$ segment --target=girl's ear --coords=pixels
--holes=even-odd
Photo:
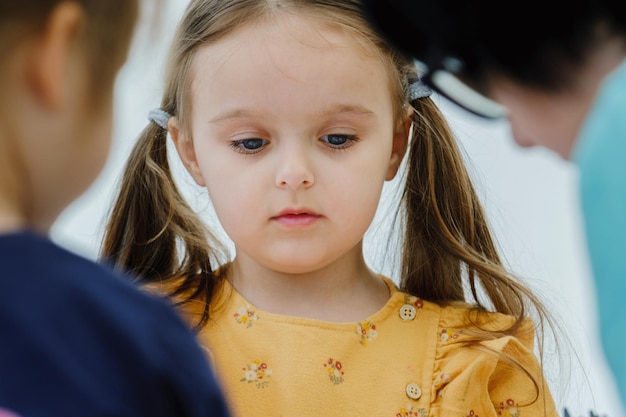
[[[75,2],[62,2],[53,9],[48,18],[42,31],[34,44],[27,74],[27,80],[35,95],[46,108],[56,109],[63,105],[66,84],[71,50],[74,42],[79,35],[84,23],[84,16],[83,9]]]
[[[206,185],[198,164],[195,151],[192,140],[189,139],[181,128],[180,128],[178,119],[173,116],[168,119],[168,129],[176,148],[178,154],[185,167],[197,184],[204,187]]]
[[[410,116],[413,110],[411,108],[398,123],[394,131],[392,148],[386,180],[389,181],[395,177],[401,164],[407,150],[412,121]]]

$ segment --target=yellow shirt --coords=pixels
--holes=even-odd
[[[463,346],[470,336],[462,328],[466,328],[468,307],[442,307],[399,291],[391,280],[384,278],[390,289],[391,297],[382,309],[359,323],[338,323],[273,314],[258,310],[248,302],[226,281],[218,289],[211,309],[212,319],[199,335],[200,342],[209,349],[212,361],[236,417],[307,417],[311,416],[372,417],[454,417],[520,417],[559,416],[533,352],[533,329],[530,322],[525,323],[515,337],[504,336],[480,343],[481,348]],[[480,322],[494,329],[506,327],[513,319],[499,313],[485,313]],[[539,384],[538,390],[526,374],[488,351],[509,353],[527,368]]]

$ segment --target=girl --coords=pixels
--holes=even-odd
[[[384,43],[364,21],[358,0],[198,0],[190,2],[172,46],[163,101],[131,154],[105,236],[101,255],[119,267],[139,275],[151,290],[168,294],[196,329],[200,340],[207,348],[236,415],[285,416],[313,415],[430,416],[557,416],[557,412],[533,350],[533,324],[527,314],[531,305],[544,312],[534,295],[509,275],[500,262],[482,211],[450,129],[419,79],[415,66]],[[402,201],[402,270],[398,289],[392,280],[370,269],[363,254],[363,237],[377,209],[383,184],[396,176],[409,146]],[[197,184],[207,189],[220,223],[234,244],[235,254],[229,258],[177,190],[169,167],[166,142],[168,132],[186,169]]]

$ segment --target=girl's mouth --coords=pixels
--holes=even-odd
[[[287,209],[282,211],[276,216],[271,219],[285,226],[290,227],[297,227],[308,226],[313,224],[319,220],[322,216],[312,211],[306,210],[301,210]]]

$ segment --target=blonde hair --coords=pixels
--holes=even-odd
[[[401,289],[427,300],[442,304],[470,301],[473,312],[491,310],[514,316],[512,327],[496,333],[475,325],[476,342],[515,332],[528,316],[528,308],[532,306],[542,319],[549,316],[536,296],[509,273],[501,262],[484,213],[465,166],[454,136],[436,104],[429,98],[409,101],[409,82],[417,76],[412,62],[389,47],[367,23],[358,0],[193,0],[189,5],[176,34],[170,52],[161,109],[178,118],[184,129],[188,124],[190,72],[196,51],[203,46],[213,43],[240,27],[278,13],[307,13],[341,25],[373,45],[389,68],[398,116],[404,107],[413,106],[413,125],[399,220],[403,227]],[[222,247],[186,202],[174,182],[169,167],[166,142],[168,131],[151,122],[141,134],[127,162],[118,196],[112,210],[105,234],[101,254],[104,259],[137,276],[144,283],[164,283],[178,306],[193,301],[205,302],[204,313],[195,327],[202,328],[209,316],[209,304],[215,284],[221,279],[215,272],[225,257]]]

